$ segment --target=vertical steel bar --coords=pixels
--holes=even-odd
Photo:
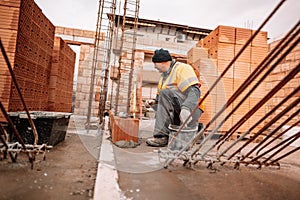
[[[121,53],[118,62],[118,73],[117,77],[118,77],[116,93],[115,100],[116,103],[115,108],[115,115],[117,115],[119,107],[119,99],[120,91],[121,77],[122,61],[122,53],[124,44],[125,36],[125,32],[126,18],[126,14],[127,0],[125,0],[123,10],[122,24],[121,31],[122,31],[120,43],[120,51]]]
[[[0,40],[0,45],[2,54],[5,60],[10,72],[10,74],[12,78],[14,84],[17,90],[19,96],[21,100],[23,106],[28,118],[30,124],[33,132],[34,138],[34,145],[37,145],[38,143],[38,134],[36,128],[32,119],[29,112],[22,94],[15,76],[11,65],[5,50],[1,40],[1,37]]]
[[[128,89],[127,99],[129,99],[130,99],[131,94],[132,90],[133,80],[133,73],[135,61],[136,43],[136,36],[138,24],[139,8],[139,0],[137,0],[135,6],[134,19],[133,36],[132,35],[133,39],[132,41],[133,43],[132,50],[132,54],[130,66],[129,81],[129,86],[128,84],[129,91]],[[128,100],[127,103],[127,113],[131,112],[130,111],[130,101]],[[136,92],[135,90],[134,92]],[[133,6],[133,3],[132,4]],[[135,108],[135,105],[134,106]],[[135,117],[135,114],[134,115]]]
[[[96,30],[94,44],[94,48],[93,57],[92,61],[93,61],[92,65],[91,76],[90,89],[88,105],[88,107],[87,120],[86,125],[88,129],[90,127],[90,123],[92,106],[93,99],[94,93],[94,84],[96,68],[97,58],[98,54],[96,54],[96,48],[98,47],[100,40],[100,35],[99,26],[102,26],[101,25],[100,16],[102,12],[101,13],[101,9],[103,6],[103,0],[99,0],[98,13],[97,21],[96,26]],[[100,25],[99,24],[100,22]]]
[[[109,24],[107,32],[107,37],[105,43],[104,52],[106,53],[104,61],[104,69],[105,73],[104,74],[104,78],[100,94],[99,108],[99,112],[98,112],[100,120],[100,124],[101,123],[103,122],[104,112],[106,104],[107,99],[108,83],[108,79],[110,66],[110,62],[112,49],[113,31],[115,24],[115,16],[116,4],[116,0],[112,0],[110,8],[110,11],[112,15],[112,19],[110,21],[109,19]]]

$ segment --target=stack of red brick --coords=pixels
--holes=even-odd
[[[192,48],[188,53],[188,61],[196,66],[199,70],[204,83],[202,87],[202,92],[205,94],[210,87],[238,53],[254,32],[250,29],[238,28],[227,26],[219,26],[206,37],[198,43],[196,47]],[[260,32],[247,48],[243,52],[225,74],[215,89],[211,91],[209,96],[206,101],[206,112],[201,119],[206,123],[209,122],[214,115],[221,109],[226,102],[239,87],[248,77],[258,65],[265,57],[268,51],[267,40],[267,32]],[[220,129],[222,131],[227,131],[247,113],[265,94],[265,83],[262,83],[233,114]],[[266,113],[264,107],[263,107],[242,126],[239,128],[238,132],[243,132],[249,129],[250,126]],[[226,110],[227,115],[236,106],[249,90],[249,86]],[[225,117],[225,113],[220,117],[218,122]],[[214,123],[211,125],[215,125],[218,123]]]
[[[28,109],[38,111],[49,110],[48,100],[49,98],[49,87],[51,71],[52,55],[54,43],[54,39],[55,27],[42,12],[42,10],[35,4],[34,0],[27,0],[25,1],[17,0],[0,1],[0,36],[5,49],[9,57],[14,73]],[[16,89],[13,83],[5,61],[1,54],[0,61],[1,66],[0,71],[0,100],[4,105],[7,111],[23,111],[24,109]],[[1,112],[0,114],[0,121],[5,121]],[[75,59],[72,60],[73,64],[75,63]],[[71,106],[68,110],[71,111]],[[70,90],[72,93],[72,86]]]
[[[59,37],[55,37],[54,41],[54,45],[52,57],[52,62],[50,75],[49,92],[48,110],[53,111],[67,112],[71,112],[72,102],[73,81],[74,71],[74,63],[76,56],[75,52]]]

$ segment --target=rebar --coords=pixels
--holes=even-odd
[[[204,155],[217,145],[220,141],[224,140],[224,141],[229,137],[251,116],[264,104],[282,87],[292,78],[299,72],[296,67],[293,71],[293,74],[290,73],[287,77],[283,80],[274,88],[262,99],[249,111],[227,132],[213,145],[202,155]],[[280,57],[271,67],[260,79],[244,97],[239,104],[226,116],[229,116],[240,106],[242,102],[246,100],[246,99],[271,72],[293,49],[299,43],[300,39],[298,37],[297,41],[292,44]],[[299,27],[297,31],[281,48],[285,48],[293,39],[297,37],[300,31]],[[204,140],[194,152],[192,156],[198,151],[199,151],[201,147],[208,139]],[[211,135],[221,126],[222,122],[209,134]],[[268,64],[274,59],[270,59],[267,63]],[[293,28],[295,28],[299,26],[299,21],[297,24],[298,25]],[[277,53],[272,56],[278,55],[279,51]],[[224,118],[228,120],[228,117]]]
[[[300,123],[300,119],[297,121],[288,128],[283,131],[271,140],[266,144],[259,149],[256,153],[257,156],[260,152],[262,150],[266,147],[268,146],[283,135],[293,128]]]
[[[10,73],[10,75],[17,90],[17,92],[19,96],[23,106],[26,113],[31,127],[33,132],[34,138],[34,145],[37,145],[38,141],[38,134],[36,128],[32,119],[30,115],[29,111],[27,107],[24,99],[18,84],[17,80],[13,71],[13,69],[10,62],[3,45],[2,42],[1,37],[0,39],[0,45],[1,51],[6,63]]]
[[[283,4],[286,0],[282,0],[274,9],[270,14],[260,26],[248,40],[245,44],[240,50],[237,54],[232,60],[221,74],[215,81],[200,101],[199,104],[203,103],[209,94],[212,89],[214,89],[217,84],[230,68],[232,65],[239,57],[251,42],[255,37],[261,30],[265,25],[277,11]],[[185,126],[189,119],[198,108],[198,104],[192,109],[191,113],[186,120],[182,124],[174,135],[175,138],[181,131]],[[193,141],[190,142],[192,143],[188,143],[184,149],[185,149],[194,142],[200,139],[201,136],[204,131],[204,129],[202,129],[196,136]],[[194,150],[191,156],[193,157],[196,153],[201,148],[201,144],[202,144],[209,139],[204,139],[199,146],[195,151]],[[174,161],[174,159],[167,159],[165,164],[165,168],[166,167]],[[185,150],[181,150],[176,156],[180,156],[180,154]],[[211,136],[209,137],[212,137],[212,133]]]
[[[280,102],[271,110],[252,126],[245,132],[235,141],[221,153],[219,155],[220,158],[223,155],[230,149],[234,146],[240,141],[256,127],[264,121],[268,117],[273,113],[278,110],[279,107],[281,106],[292,97],[300,91],[300,86],[297,88],[287,96]],[[218,151],[220,147],[220,146],[226,141],[224,140],[217,148]]]
[[[279,161],[280,160],[284,158],[297,151],[300,149],[300,146],[288,152],[274,160],[269,163],[270,164],[272,164]]]
[[[299,108],[298,110],[291,115],[278,126],[270,133],[259,143],[253,148],[245,155],[243,157],[241,160],[245,159],[247,157],[252,153],[259,147],[263,144],[272,136],[278,131],[286,124],[292,119],[299,114],[300,110]],[[295,102],[291,104],[283,110],[288,110],[287,113],[290,110],[300,102],[300,98],[298,98]],[[284,115],[280,113],[280,114],[276,120],[276,121],[282,117]],[[255,134],[255,137],[262,134],[263,131],[261,131],[257,134]],[[275,119],[272,123],[268,123],[269,127],[270,126],[274,123]],[[249,139],[252,140],[252,139],[253,138]]]
[[[300,31],[299,27],[300,23],[298,20],[298,22],[291,30],[271,52],[258,67],[258,68],[262,68],[255,74],[250,74],[250,75],[246,80],[243,85],[247,86],[251,82],[247,81],[248,79],[253,81],[252,77],[256,77],[261,74],[264,68],[271,64],[271,63],[292,41],[295,38],[299,35]],[[238,104],[225,118],[219,125],[220,126],[236,111],[249,96],[259,85],[260,83],[264,81],[267,76],[277,67],[277,64],[273,64],[265,73],[260,79],[252,88],[243,98]],[[233,134],[235,130],[231,129],[225,134],[217,141],[216,145],[219,143],[223,140],[224,141],[228,138]],[[234,95],[238,94],[237,95],[241,94],[243,90],[237,90],[234,94]],[[227,104],[231,104],[235,98],[232,100],[227,102],[229,103]],[[292,35],[291,34],[296,30],[298,31]],[[284,59],[283,55],[279,60],[280,60]],[[293,49],[291,48],[290,48],[288,52],[289,52]],[[260,65],[264,63],[264,67]],[[221,143],[218,148],[222,145]],[[266,60],[268,62],[263,62]],[[279,63],[278,61],[275,63]]]
[[[0,139],[4,146],[6,151],[5,150],[6,154],[8,152],[13,163],[17,161],[16,160],[12,153],[12,152],[7,151],[9,150],[9,148],[7,142],[3,139],[2,134],[4,137],[5,133],[5,130],[0,122]],[[4,159],[6,159],[5,156]]]
[[[267,161],[268,161],[275,156],[280,152],[283,150],[292,143],[299,138],[300,134],[300,131],[295,134],[291,136],[284,141],[288,142],[282,147],[275,152],[263,161],[263,163],[267,163]],[[280,159],[283,158],[281,155]],[[274,160],[273,162],[275,162]]]
[[[268,94],[249,111],[245,116],[250,115],[253,110],[257,110],[260,106],[273,96],[274,94],[294,77],[299,73],[300,65],[299,63],[290,73],[271,90]],[[229,157],[229,159],[231,158],[242,149],[250,143],[250,141],[254,140],[257,136],[257,135],[253,137],[249,140],[241,147]],[[295,43],[290,47],[293,48],[299,43]],[[244,120],[242,119],[237,123],[239,123]],[[300,38],[299,37],[297,41],[299,42]],[[285,56],[288,54],[283,54],[285,58]],[[286,51],[285,53],[287,53]]]
[[[268,150],[267,150],[261,154],[260,154],[253,158],[250,162],[253,162],[257,160],[265,155],[270,152],[282,145],[288,141],[292,138],[295,137],[293,136],[295,135],[291,136],[282,141],[273,147]]]

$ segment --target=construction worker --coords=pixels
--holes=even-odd
[[[158,89],[156,98],[154,108],[156,107],[156,116],[155,127],[153,135],[153,138],[149,138],[145,141],[149,146],[160,147],[166,146],[168,144],[169,126],[170,124],[175,125],[180,125],[189,118],[186,124],[188,129],[198,127],[198,122],[202,112],[199,108],[189,117],[191,115],[192,111],[198,104],[201,93],[199,86],[199,81],[191,65],[186,64],[173,60],[168,50],[160,49],[155,51],[152,60],[156,69],[161,73],[161,76],[158,85]]]

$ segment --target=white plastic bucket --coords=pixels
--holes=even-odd
[[[174,136],[178,131],[180,127],[180,126],[170,124],[168,128],[172,131],[170,132],[169,137],[169,141],[168,148],[173,151],[179,150],[177,151],[179,151],[183,148],[196,136],[198,129],[198,127],[192,128],[190,128],[186,127],[181,130],[179,134],[175,137]]]

